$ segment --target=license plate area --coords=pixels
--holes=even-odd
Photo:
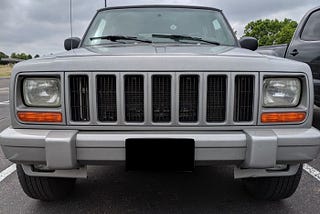
[[[164,171],[193,171],[195,166],[195,141],[192,139],[126,139],[126,166],[127,170],[131,170]]]

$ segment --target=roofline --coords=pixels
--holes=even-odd
[[[181,8],[198,9],[211,10],[215,11],[222,12],[222,10],[216,8],[203,6],[199,6],[183,5],[171,5],[167,4],[169,5],[134,5],[122,6],[118,6],[102,8],[96,11],[98,12],[110,10],[119,9],[136,8]]]

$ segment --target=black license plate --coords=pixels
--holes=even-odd
[[[192,139],[126,139],[126,166],[127,170],[131,170],[164,171],[193,171],[195,166],[195,141]]]

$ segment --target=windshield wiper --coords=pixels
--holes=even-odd
[[[152,41],[148,40],[139,39],[136,37],[130,36],[114,35],[110,35],[106,36],[94,37],[90,38],[91,41],[100,39],[105,40],[109,40],[113,42],[117,42],[119,40],[129,40],[142,42],[147,43],[152,43]]]
[[[157,38],[166,38],[171,39],[177,42],[181,42],[181,40],[189,40],[201,42],[217,45],[219,46],[220,44],[219,42],[207,40],[204,39],[199,37],[195,37],[182,35],[168,34],[152,34],[152,37]]]

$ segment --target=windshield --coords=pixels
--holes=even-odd
[[[180,35],[201,38],[201,39],[218,43],[222,45],[234,46],[236,43],[235,39],[231,30],[227,24],[221,12],[212,10],[184,8],[126,8],[124,9],[117,9],[107,10],[99,12],[90,27],[84,39],[83,46],[87,46],[119,43],[134,43],[138,41],[121,41],[123,40],[112,41],[104,39],[91,39],[93,38],[109,36],[120,36],[135,37],[140,39],[149,40],[155,43],[175,43],[179,42],[190,43],[199,43],[200,41],[185,40],[181,39],[177,40],[171,38],[167,36],[154,37],[155,34],[168,35]]]

